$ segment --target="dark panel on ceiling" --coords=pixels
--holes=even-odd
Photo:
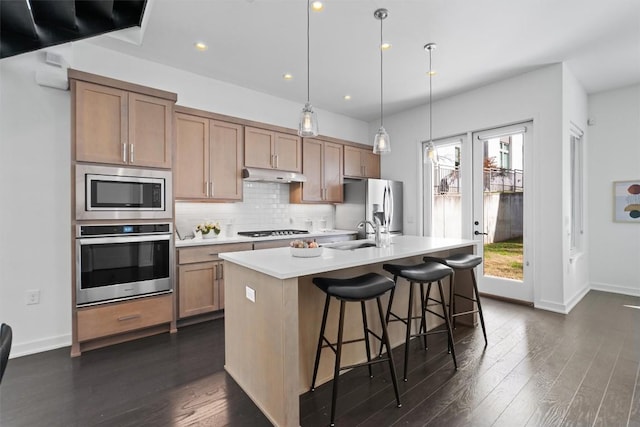
[[[27,6],[27,0],[0,0],[1,31],[0,46],[0,59],[43,48],[86,38],[122,29],[140,25],[146,5],[146,0],[31,0],[31,12]]]

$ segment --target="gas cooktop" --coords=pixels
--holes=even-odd
[[[310,233],[306,230],[285,229],[283,230],[271,230],[249,231],[240,231],[236,234],[243,236],[254,237],[279,236],[283,236],[302,234],[306,234]]]

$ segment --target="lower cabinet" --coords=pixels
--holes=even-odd
[[[238,243],[234,244],[223,244],[178,248],[177,253],[178,267],[178,284],[177,288],[178,298],[178,318],[181,319],[213,312],[224,309],[224,274],[223,261],[218,257],[218,253],[248,250],[253,248],[252,243]]]

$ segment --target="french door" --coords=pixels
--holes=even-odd
[[[530,122],[512,126],[492,129],[472,134],[473,181],[472,238],[481,241],[478,245],[478,254],[483,256],[483,263],[475,269],[480,292],[506,298],[528,302],[533,302],[533,289],[528,258],[531,251],[529,235],[530,231],[530,207],[529,172],[530,148],[534,125]]]
[[[480,292],[505,298],[529,302],[533,302],[533,291],[528,256],[531,252],[529,234],[530,191],[525,184],[532,169],[529,164],[533,127],[530,122],[512,126],[492,129],[462,136],[434,141],[438,155],[438,162],[436,166],[426,159],[424,163],[424,234],[437,237],[465,238],[479,240],[477,251],[485,261],[475,269]]]

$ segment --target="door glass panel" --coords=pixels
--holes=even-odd
[[[431,199],[432,237],[462,238],[462,202],[460,162],[461,158],[461,140],[451,143],[435,144],[439,160],[438,165],[431,167],[432,178],[431,183]]]
[[[491,138],[483,140],[483,217],[484,249],[484,275],[523,281],[523,219],[524,185],[523,175],[524,171],[524,132]]]

